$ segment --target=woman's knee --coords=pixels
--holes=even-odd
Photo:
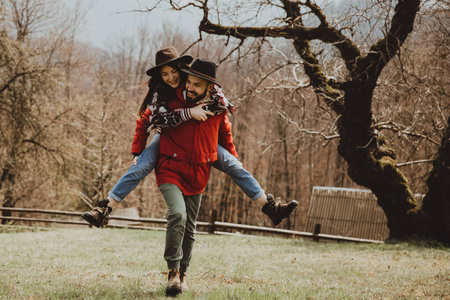
[[[134,177],[132,178],[140,179],[142,180],[144,178],[149,174],[151,170],[149,169],[148,165],[135,165],[137,166],[132,166],[132,167],[129,172],[130,176]]]
[[[217,168],[219,170],[225,173],[230,174],[228,173],[238,172],[243,169],[242,164],[239,160],[235,159],[234,160],[226,159],[224,160],[219,160],[215,162],[213,166]]]

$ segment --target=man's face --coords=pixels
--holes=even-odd
[[[188,75],[186,85],[186,89],[187,93],[186,95],[186,99],[188,103],[195,103],[206,98],[208,91],[209,82],[201,78],[192,75]]]

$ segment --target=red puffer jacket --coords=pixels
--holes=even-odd
[[[217,160],[217,144],[219,143],[233,155],[237,157],[237,153],[233,142],[233,138],[231,132],[231,125],[225,113],[211,117],[206,121],[201,122],[194,120],[187,121],[178,126],[171,128],[166,128],[162,130],[160,140],[160,157],[156,171],[157,184],[171,183],[177,185],[182,191],[184,195],[194,195],[202,193],[208,181],[212,163]],[[190,105],[184,100],[183,87],[177,89],[177,99],[168,104],[170,110],[196,106]]]
[[[142,117],[137,120],[136,129],[132,145],[132,155],[140,155],[145,148],[149,133],[149,128],[160,128],[175,127],[183,122],[189,114],[182,112],[187,109],[180,111],[168,110],[167,103],[165,102],[160,102],[153,100],[152,104],[153,109],[147,108]],[[232,113],[234,113],[235,109],[231,102],[225,97],[221,88],[216,85],[211,92],[211,98],[207,103],[206,109],[212,112],[216,115],[225,111]],[[154,120],[152,114],[156,114]],[[165,112],[161,112],[163,108]],[[183,87],[184,83],[182,83]]]

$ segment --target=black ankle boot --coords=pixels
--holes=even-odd
[[[296,200],[293,200],[288,203],[284,203],[276,202],[274,198],[272,194],[268,194],[267,197],[268,203],[265,204],[262,209],[262,212],[269,216],[269,217],[275,225],[277,225],[285,218],[289,216],[296,207],[297,207],[298,203]],[[275,199],[280,202],[280,198]]]

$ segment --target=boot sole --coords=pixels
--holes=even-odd
[[[182,292],[181,288],[177,287],[173,287],[169,288],[166,288],[165,293],[167,297],[177,297]]]
[[[287,208],[286,215],[284,217],[277,220],[278,222],[276,223],[274,222],[275,225],[277,225],[281,223],[281,221],[288,217],[298,205],[298,201],[294,200],[292,200]]]
[[[100,228],[101,224],[94,218],[92,216],[90,213],[83,213],[81,216],[82,218],[90,224],[98,228]]]

